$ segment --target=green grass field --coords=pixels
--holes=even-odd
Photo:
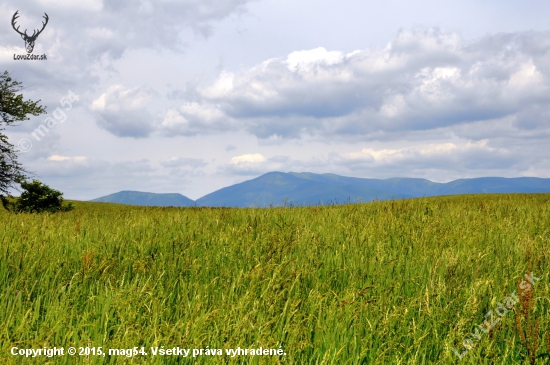
[[[254,209],[200,208],[155,208],[76,202],[74,211],[55,214],[10,214],[0,209],[0,364],[248,364],[524,364],[529,355],[516,326],[516,312],[522,312],[521,302],[502,316],[492,330],[475,338],[469,335],[504,298],[514,291],[529,269],[539,279],[531,291],[534,305],[525,311],[539,323],[526,340],[540,339],[536,345],[537,364],[547,363],[550,300],[548,267],[550,256],[550,195],[487,195],[428,198],[338,206]],[[12,348],[73,347],[144,348],[148,355],[69,356],[25,358],[11,355]],[[152,356],[151,347],[221,350],[225,355]],[[283,349],[285,356],[226,356],[225,349]],[[469,352],[462,343],[471,338]],[[452,349],[465,354],[460,360]]]

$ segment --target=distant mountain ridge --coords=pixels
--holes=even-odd
[[[168,193],[162,194],[134,191],[120,191],[120,192],[101,197],[90,201],[95,202],[104,202],[145,206],[173,206],[182,207],[195,206],[195,202],[183,195],[176,193]]]
[[[425,179],[411,178],[372,179],[348,177],[332,174],[317,174],[305,172],[270,172],[253,179],[226,187],[206,195],[194,201],[180,194],[161,194],[124,191],[92,200],[96,202],[107,202],[125,204],[155,206],[200,206],[223,207],[261,207],[286,205],[309,205],[350,203],[429,196],[489,193],[550,193],[550,179],[529,177],[510,178],[492,177],[461,179],[445,183],[436,183]]]

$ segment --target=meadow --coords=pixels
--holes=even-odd
[[[74,201],[75,211],[52,214],[12,214],[0,209],[0,364],[430,364],[525,364],[531,355],[537,364],[548,363],[550,320],[549,312],[550,194],[453,196],[318,207],[235,208],[174,208],[142,207]],[[109,349],[144,348],[148,355],[67,356],[27,358],[10,354],[13,348],[23,349],[70,346]],[[527,296],[502,315],[490,331],[471,335],[504,298],[515,292],[527,273],[539,278]],[[225,355],[152,356],[151,347],[219,350]],[[225,349],[282,349],[286,355],[260,356],[227,356]]]

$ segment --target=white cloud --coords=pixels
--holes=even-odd
[[[186,102],[177,109],[169,109],[165,111],[165,115],[163,120],[159,126],[159,132],[165,136],[184,135],[195,135],[204,131],[217,132],[228,130],[229,126],[232,122],[230,118],[225,117],[223,113],[216,105],[203,103],[191,102]]]
[[[166,111],[166,112],[163,120],[160,127],[170,130],[181,128],[186,128],[189,124],[188,120],[176,110],[170,109]]]
[[[147,103],[151,101],[153,97],[156,93],[152,89],[138,88],[126,88],[121,85],[112,85],[101,96],[92,102],[91,106],[91,110],[100,111],[108,110],[115,111],[143,108]]]
[[[223,117],[223,113],[215,106],[206,104],[206,105],[194,102],[186,103],[180,107],[180,112],[184,115],[191,119],[199,120],[205,123],[211,123]]]
[[[113,85],[91,103],[90,109],[98,119],[98,125],[104,129],[120,137],[132,137],[136,138],[147,137],[153,129],[154,119],[146,107],[156,94],[152,89],[146,88],[126,88],[120,85]]]
[[[207,87],[200,90],[202,95],[207,98],[212,99],[218,98],[222,98],[233,91],[233,82],[236,74],[230,72],[222,71],[213,85]]]
[[[494,152],[498,150],[488,146],[488,139],[475,142],[468,142],[459,147],[454,143],[447,143],[420,145],[406,148],[396,149],[385,149],[377,150],[370,148],[364,148],[359,152],[355,152],[344,154],[340,157],[344,160],[353,161],[365,161],[374,163],[385,164],[399,163],[416,159],[423,160],[427,158],[447,158],[455,156],[458,154],[474,150],[481,153],[486,152]]]
[[[87,158],[83,156],[76,156],[72,157],[56,155],[53,155],[48,158],[49,161],[60,161],[79,162],[83,162],[87,160]]]
[[[326,65],[328,66],[341,63],[345,57],[343,53],[338,51],[327,51],[323,46],[312,50],[295,51],[288,55],[285,61],[290,71],[294,71],[299,68],[303,67],[308,68],[314,68],[319,65]],[[353,52],[347,56],[349,57],[353,57]]]
[[[253,154],[246,154],[233,157],[228,164],[218,164],[217,173],[226,176],[257,176],[272,171],[281,171],[287,169],[292,160],[287,156],[282,156],[278,155],[268,158],[259,153]]]
[[[382,149],[364,148],[360,152],[356,152],[333,155],[330,159],[332,163],[347,167],[351,171],[369,170],[374,169],[400,175],[404,169],[410,177],[411,174],[418,176],[429,171],[441,171],[447,174],[452,171],[478,171],[485,173],[492,170],[501,172],[503,169],[516,167],[521,158],[509,149],[491,146],[488,140],[474,141],[456,143],[432,143],[396,149]]]
[[[202,121],[210,119],[197,112],[214,110],[216,120],[226,122],[215,124],[197,124],[193,130],[197,133],[210,133],[217,129],[245,130],[263,139],[274,137],[293,138],[314,135],[329,139],[362,136],[370,138],[377,135],[399,131],[431,130],[502,118],[509,116],[520,116],[535,105],[539,105],[541,111],[550,106],[550,34],[533,32],[490,36],[471,42],[465,42],[455,33],[435,29],[403,31],[386,47],[351,52],[329,51],[322,47],[309,50],[292,52],[285,58],[269,59],[247,70],[237,73],[223,71],[213,83],[195,88],[200,101],[193,103],[201,108],[192,112]],[[523,128],[523,123],[517,123],[516,128]]]
[[[263,155],[259,154],[246,154],[244,155],[236,156],[231,159],[230,163],[236,165],[236,164],[247,163],[261,163],[267,161],[267,160]]]

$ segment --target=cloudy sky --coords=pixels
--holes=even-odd
[[[6,130],[12,144],[21,146],[21,161],[45,183],[64,192],[66,198],[87,200],[122,190],[181,193],[195,199],[225,186],[251,179],[269,171],[303,171],[369,178],[418,177],[440,182],[479,176],[525,176],[550,177],[550,27],[550,2],[535,0],[416,0],[367,1],[363,0],[156,0],[16,0],[0,2],[0,72],[6,70],[25,85],[25,98],[41,99],[49,113]],[[14,55],[26,54],[24,42],[11,26],[12,15],[18,10],[20,31],[40,29],[46,12],[50,21],[37,39],[33,54],[47,54],[47,61],[14,60]]]

